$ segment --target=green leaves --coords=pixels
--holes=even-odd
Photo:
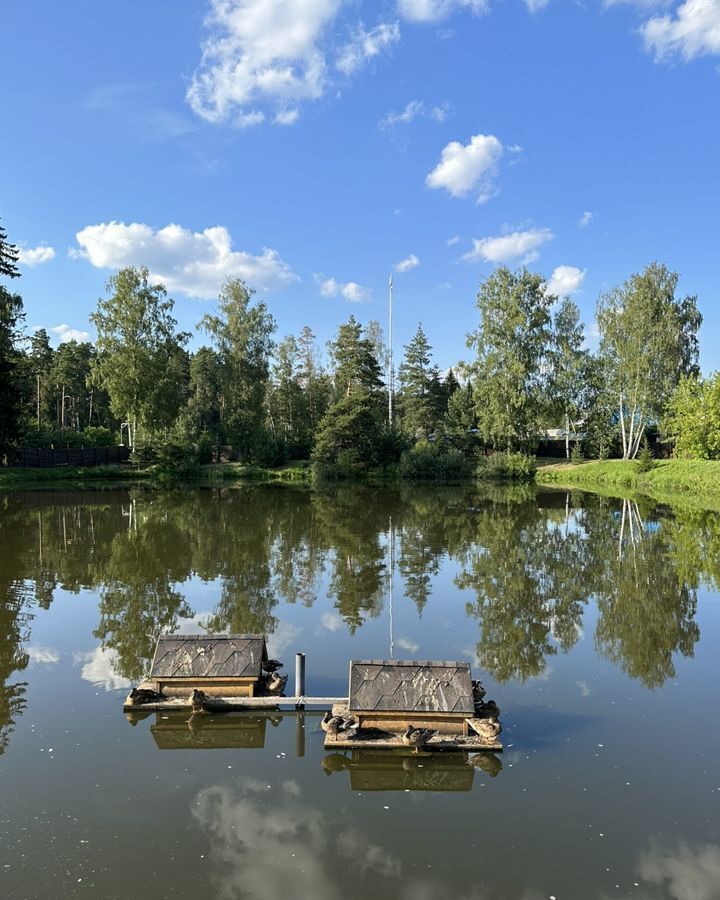
[[[126,267],[108,281],[109,298],[98,300],[98,310],[89,317],[98,331],[97,344],[98,356],[94,368],[94,378],[99,386],[108,391],[113,413],[131,424],[131,444],[135,447],[137,427],[150,431],[170,426],[177,416],[182,399],[183,373],[181,356],[183,347],[191,335],[176,330],[177,321],[171,315],[174,304],[161,284],[150,285],[148,268]]]
[[[513,272],[501,266],[481,284],[477,299],[481,320],[478,330],[469,336],[469,345],[477,349],[477,358],[472,368],[478,425],[485,440],[495,447],[510,450],[531,448],[535,444],[546,413],[545,358],[551,339],[550,307],[555,298],[547,293],[542,276],[523,270]]]
[[[600,354],[603,359],[608,388],[616,399],[624,458],[634,458],[638,451],[645,428],[659,421],[681,376],[697,372],[698,350],[697,333],[702,320],[694,297],[675,298],[678,275],[660,263],[651,263],[642,273],[633,275],[622,285],[602,296],[598,302],[597,317],[601,337]]]

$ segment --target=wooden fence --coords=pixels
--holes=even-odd
[[[20,450],[17,459],[10,464],[15,466],[41,468],[47,468],[66,465],[71,466],[91,466],[107,464],[116,464],[128,461],[130,453],[128,446],[116,446],[114,447],[49,449],[27,448]]]

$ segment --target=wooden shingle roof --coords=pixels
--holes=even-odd
[[[264,636],[257,634],[204,635],[159,635],[150,677],[155,679],[188,678],[256,678],[260,676],[262,661],[267,659],[267,655]]]
[[[458,713],[471,716],[474,710],[469,663],[448,661],[365,660],[350,662],[349,708],[353,711]]]

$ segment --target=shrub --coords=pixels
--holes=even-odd
[[[153,444],[142,444],[134,446],[131,456],[131,463],[139,465],[146,465],[156,463],[159,458],[159,453],[157,445]]]
[[[576,465],[582,463],[584,460],[584,458],[581,446],[579,442],[575,442],[571,451],[570,458],[571,464]]]
[[[359,461],[357,452],[350,450],[341,450],[334,459],[315,459],[312,464],[313,478],[320,483],[352,480],[359,477],[366,470],[366,466]]]
[[[197,475],[199,466],[197,445],[176,441],[167,441],[160,444],[157,449],[157,463],[156,472],[159,481],[164,484],[173,484],[191,480]]]
[[[418,481],[432,480],[437,481],[460,481],[470,478],[472,474],[471,464],[459,450],[440,446],[422,441],[403,453],[400,462],[400,474],[402,478]]]
[[[287,460],[287,450],[285,442],[282,438],[268,429],[262,429],[255,437],[251,449],[251,461],[260,465],[268,467],[283,465]]]
[[[213,462],[215,447],[215,442],[208,431],[203,431],[198,438],[197,444],[198,462],[201,464],[207,464]]]
[[[655,467],[656,463],[647,438],[645,438],[641,449],[635,461],[635,468],[637,473],[642,474],[650,471]]]
[[[536,467],[536,461],[534,457],[521,453],[497,452],[492,455],[483,459],[478,467],[477,474],[479,478],[486,478],[494,480],[507,480],[528,481],[534,478]]]

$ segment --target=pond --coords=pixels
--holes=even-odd
[[[138,490],[15,493],[0,497],[0,894],[6,898],[317,898],[391,897],[407,900],[524,900],[625,897],[712,900],[720,895],[720,721],[716,702],[720,651],[720,515],[562,491],[462,488],[353,488],[321,492],[274,486],[164,493]],[[212,715],[194,728],[183,715],[149,714],[129,722],[121,708],[127,689],[147,671],[158,633],[169,631],[266,632],[271,653],[292,669],[295,651],[307,653],[307,693],[317,696],[346,695],[349,659],[394,658],[468,660],[502,710],[504,752],[468,762],[465,757],[326,753],[317,712]]]

